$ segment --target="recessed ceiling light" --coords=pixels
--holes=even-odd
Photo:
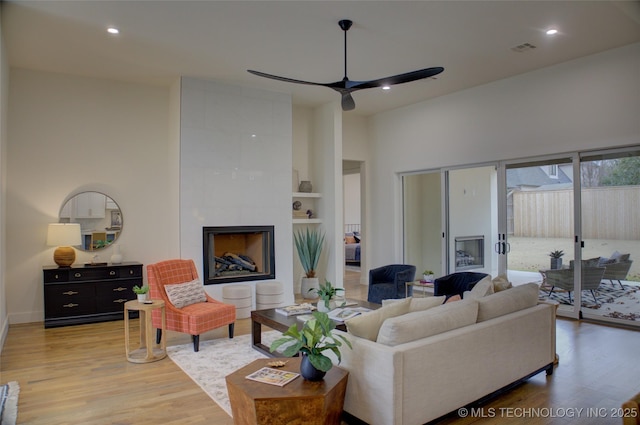
[[[547,35],[555,35],[559,32],[557,31],[559,30],[551,28],[553,29],[548,29],[546,32]]]
[[[119,34],[119,29],[118,29],[114,27],[109,27],[107,30],[108,33],[111,34],[116,35],[114,34]]]

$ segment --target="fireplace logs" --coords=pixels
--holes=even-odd
[[[221,257],[215,256],[215,276],[223,276],[227,274],[237,274],[228,272],[235,272],[246,273],[247,271],[252,272],[256,272],[257,268],[254,261],[250,257],[243,255],[239,255],[227,252]]]

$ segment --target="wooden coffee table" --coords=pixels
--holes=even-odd
[[[274,309],[256,310],[251,312],[251,317],[252,325],[251,329],[252,339],[252,347],[258,351],[273,358],[275,355],[271,353],[268,346],[262,344],[261,339],[262,325],[281,332],[288,330],[291,325],[296,324],[301,328],[303,323],[295,316],[286,316],[275,311],[275,307]],[[382,305],[358,300],[346,300],[349,302],[356,302],[358,305],[351,305],[348,307],[365,307],[374,310],[380,308]],[[336,322],[336,328],[346,332],[346,327],[344,323]]]
[[[305,380],[300,376],[282,387],[246,379],[246,376],[266,366],[272,359],[259,359],[225,377],[235,425],[246,424],[315,424],[320,425],[331,424],[340,425],[348,376],[348,372],[336,366],[332,367],[327,373],[322,381],[313,382]],[[282,369],[299,373],[300,369],[300,357],[279,359],[288,362]]]

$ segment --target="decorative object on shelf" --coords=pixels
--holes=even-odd
[[[310,209],[309,208],[306,212],[307,218],[309,219],[313,218],[313,211]]]
[[[116,244],[112,246],[114,250],[112,255],[110,259],[112,264],[118,264],[122,263],[123,257],[120,250],[120,245]]]
[[[77,223],[52,223],[48,225],[47,245],[52,246],[57,246],[53,258],[55,263],[60,267],[68,267],[72,265],[75,260],[76,256],[73,246],[81,245],[81,226]]]
[[[138,294],[137,295],[137,298],[139,302],[144,302],[147,300],[149,289],[149,287],[144,285],[143,286],[139,286],[135,285],[132,289],[134,293]]]
[[[316,276],[316,271],[322,250],[325,236],[319,229],[311,230],[308,228],[294,233],[294,238],[295,244],[300,261],[305,274],[301,281],[301,293],[305,298],[313,288],[318,288],[318,280]]]
[[[299,201],[294,201],[292,206],[293,210],[298,211],[301,209],[302,203]]]
[[[325,280],[325,284],[320,284],[319,288],[312,288],[309,290],[315,290],[317,294],[321,301],[317,305],[318,311],[327,312],[335,308],[335,303],[333,299],[337,294],[338,291],[344,291],[344,289],[335,287],[327,280]]]
[[[310,181],[301,181],[298,190],[300,191],[298,192],[308,193],[312,192],[312,185]]]
[[[550,264],[550,268],[553,269],[561,269],[562,267],[562,258],[561,258],[564,254],[565,253],[561,250],[555,250],[550,252],[549,256],[551,257]]]
[[[298,353],[302,354],[301,366],[300,371],[304,379],[314,381],[322,380],[326,372],[330,370],[333,365],[331,359],[321,353],[326,350],[331,350],[338,359],[338,365],[341,361],[341,355],[340,348],[344,342],[350,348],[352,347],[350,341],[342,335],[333,334],[332,331],[335,327],[335,323],[325,313],[317,311],[313,313],[313,318],[305,322],[300,331],[294,323],[283,335],[283,337],[276,340],[270,345],[270,351],[273,352],[283,345],[288,344],[282,354],[287,357],[291,357]]]

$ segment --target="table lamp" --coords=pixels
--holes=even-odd
[[[54,262],[60,267],[68,267],[72,265],[75,260],[76,254],[73,245],[81,245],[81,226],[77,223],[52,223],[48,225],[47,245],[59,247],[54,251]]]

